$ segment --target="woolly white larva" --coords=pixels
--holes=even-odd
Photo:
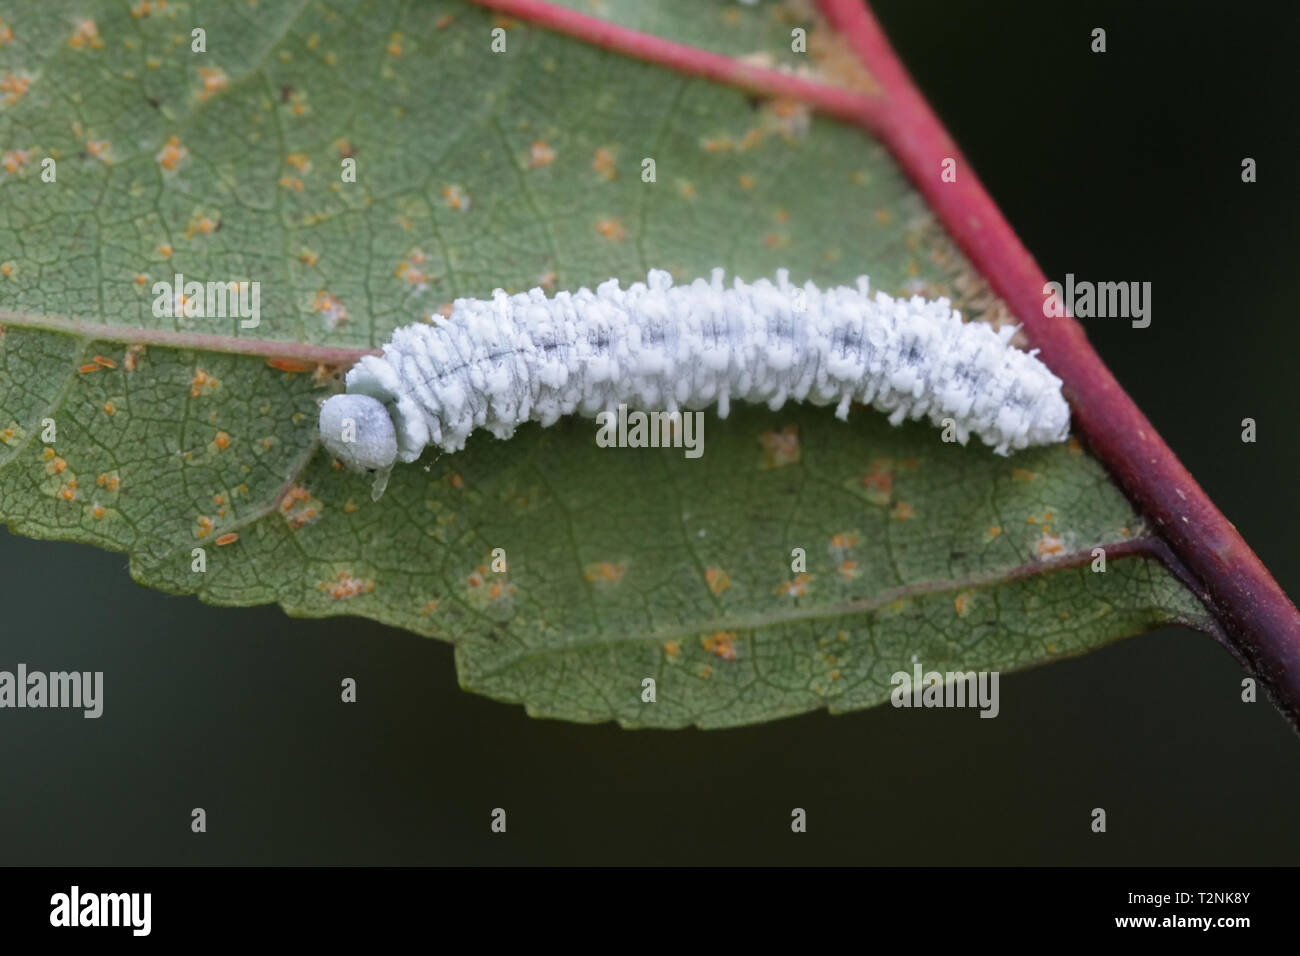
[[[490,300],[458,299],[447,322],[398,328],[380,356],[366,356],[346,374],[347,393],[330,397],[320,408],[320,433],[325,446],[350,469],[377,472],[375,496],[380,495],[394,461],[413,462],[429,444],[457,452],[476,427],[507,439],[522,422],[534,420],[545,426],[572,412],[591,417],[622,404],[648,411],[699,409],[716,403],[723,419],[732,400],[767,403],[774,411],[790,400],[835,405],[842,420],[855,400],[889,413],[892,424],[926,416],[938,426],[948,421],[962,444],[974,433],[998,453],[1065,440],[1070,414],[1057,378],[1037,358],[1008,344],[1014,328],[963,322],[947,300],[895,299],[881,293],[870,296],[866,276],[853,287],[791,286],[785,269],[775,279],[724,286],[722,269],[714,269],[711,279],[675,287],[668,273],[656,270],[624,291],[616,280],[548,298],[540,288],[512,296],[498,289]]]

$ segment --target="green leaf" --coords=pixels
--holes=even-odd
[[[16,532],[127,551],[139,583],[232,606],[276,601],[293,615],[357,614],[455,642],[462,685],[548,716],[640,726],[735,726],[825,706],[842,711],[881,702],[897,670],[1011,670],[1069,655],[1173,620],[1211,628],[1200,602],[1136,545],[1150,534],[1098,465],[1075,444],[999,458],[981,446],[948,446],[928,426],[895,427],[865,408],[842,424],[826,408],[736,409],[725,423],[709,417],[703,458],[687,461],[678,450],[597,449],[590,421],[526,427],[506,443],[478,434],[464,451],[398,467],[381,502],[370,501],[367,479],[337,471],[315,442],[316,402],[338,384],[327,375],[285,371],[216,337],[281,342],[289,359],[304,345],[366,349],[459,295],[637,279],[654,266],[691,278],[719,265],[752,279],[782,268],[829,285],[869,272],[877,289],[949,296],[971,317],[1001,323],[1006,315],[878,145],[842,125],[515,24],[504,55],[489,52],[493,16],[471,5],[379,1],[307,5],[199,3],[185,13],[112,3],[42,3],[5,17],[14,37],[0,49],[0,144],[0,322],[0,517]],[[262,321],[155,318],[151,284],[179,272],[194,281],[259,281]],[[127,348],[156,329],[180,333],[170,347]],[[207,53],[191,53],[191,27],[206,30]],[[643,678],[657,680],[656,704],[641,703]],[[1104,574],[1092,571],[1094,547],[1111,552]],[[345,157],[357,160],[357,182],[339,181]],[[42,158],[57,161],[57,182],[41,181]],[[641,181],[644,157],[656,159],[657,182]],[[795,548],[806,553],[806,572],[791,570]],[[491,570],[498,547],[508,570]]]

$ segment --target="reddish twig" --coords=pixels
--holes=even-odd
[[[1262,678],[1279,708],[1295,728],[1300,731],[1300,614],[1255,554],[1215,506],[1109,372],[1074,319],[1046,317],[1043,312],[1045,276],[1014,233],[912,81],[862,0],[818,0],[822,13],[847,42],[881,89],[879,95],[861,95],[739,62],[733,58],[654,37],[538,0],[473,0],[479,4],[576,37],[603,48],[760,93],[798,99],[829,114],[858,124],[884,143],[960,247],[1020,321],[1045,362],[1062,379],[1074,412],[1074,425],[1143,513],[1153,519],[1177,560],[1203,586],[1195,589],[1222,623],[1234,652]],[[950,158],[957,162],[956,182],[940,181],[941,162]]]

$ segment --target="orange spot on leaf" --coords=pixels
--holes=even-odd
[[[315,367],[313,363],[287,358],[280,358],[278,357],[265,360],[267,365],[277,370],[291,374],[298,373],[304,373],[313,371]]]
[[[704,650],[723,660],[734,661],[737,656],[735,641],[737,636],[735,632],[717,632],[701,639]]]
[[[806,573],[800,573],[792,580],[784,583],[776,589],[779,595],[783,593],[793,597],[802,597],[806,595],[811,576]]]
[[[597,221],[595,229],[602,237],[612,242],[623,242],[627,236],[627,229],[617,218],[607,218]]]
[[[610,150],[604,147],[600,147],[595,152],[591,168],[606,180],[612,180],[617,176],[614,155]]]
[[[530,168],[538,168],[551,164],[556,159],[556,152],[543,140],[536,140],[531,145],[529,163]]]
[[[155,157],[157,162],[167,171],[173,171],[188,156],[188,151],[181,143],[178,137],[172,135],[165,143],[163,147]]]
[[[731,585],[730,577],[725,570],[718,568],[706,568],[705,575],[707,585],[714,594],[720,594],[728,590]]]
[[[1064,549],[1064,545],[1062,539],[1058,536],[1045,532],[1036,543],[1036,554],[1041,558],[1048,558],[1062,553]]]
[[[770,469],[797,463],[801,456],[801,447],[798,426],[790,425],[778,431],[774,430],[760,433],[758,440],[764,451],[764,467]]]
[[[375,587],[375,581],[354,577],[350,571],[338,571],[335,580],[320,582],[317,588],[327,594],[333,599],[338,600],[349,599],[373,591]]]

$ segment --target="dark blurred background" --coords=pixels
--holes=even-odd
[[[222,609],[136,587],[121,556],[77,545],[24,540],[0,530],[5,615],[0,623],[0,666],[64,662],[107,673],[106,716],[94,722],[68,711],[7,711],[0,719],[0,863],[1040,863],[1197,864],[1300,863],[1300,743],[1268,703],[1240,703],[1240,668],[1212,640],[1187,631],[1162,630],[1071,661],[1003,677],[1001,718],[978,721],[972,712],[876,710],[832,718],[820,713],[737,731],[633,732],[544,721],[457,689],[450,646],[358,619],[290,620],[276,608]],[[1088,323],[1095,344],[1125,387],[1292,596],[1300,594],[1300,551],[1296,546],[1297,437],[1298,243],[1296,15],[1289,4],[884,0],[874,6],[905,62],[1049,277],[1152,281],[1154,322],[1141,332],[1115,320]],[[795,838],[788,828],[791,806],[809,810],[809,833]],[[510,813],[507,836],[489,834],[489,811],[500,805]],[[359,704],[337,703],[341,676],[359,679]],[[1102,805],[1110,817],[1104,837],[1089,832],[1089,810]],[[189,809],[206,807],[210,833],[190,834]],[[1088,52],[1094,26],[1107,28],[1108,53]],[[1257,419],[1259,442],[1242,445],[1239,421]],[[1258,160],[1258,183],[1241,184],[1242,157]]]

